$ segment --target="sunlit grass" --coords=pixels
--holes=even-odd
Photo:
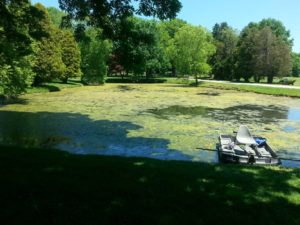
[[[217,83],[205,82],[201,85],[204,87],[215,88],[229,90],[235,90],[245,92],[252,92],[260,94],[265,94],[270,95],[281,96],[296,97],[300,97],[300,90],[283,88],[263,87],[259,86],[245,85],[227,84]]]

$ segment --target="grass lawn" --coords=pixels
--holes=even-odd
[[[201,85],[201,86],[206,87],[229,90],[234,90],[246,92],[252,92],[256,93],[263,94],[278,96],[296,97],[300,97],[300,90],[292,89],[281,88],[265,87],[259,86],[243,85],[229,84],[215,83],[207,82],[203,82]]]
[[[74,155],[54,150],[25,149],[9,147],[1,147],[0,154],[0,172],[1,180],[0,191],[1,207],[0,216],[1,224],[39,225],[44,224],[84,224],[111,224],[115,225],[122,224],[222,224],[265,224],[298,225],[300,221],[300,171],[275,167],[246,167],[231,165],[220,165],[173,161],[163,161],[141,158],[126,158],[102,156],[86,156]]]
[[[59,91],[63,90],[61,89],[70,88],[83,86],[83,85],[79,78],[69,79],[67,84],[60,82],[62,81],[56,81],[45,83],[42,84],[36,87],[28,87],[26,90],[26,92],[30,94],[33,93],[53,92]]]
[[[281,78],[275,78],[274,81],[275,84],[279,82],[280,80],[285,79],[292,80],[296,80],[296,83],[295,81],[294,86],[300,86],[300,77],[285,77]]]

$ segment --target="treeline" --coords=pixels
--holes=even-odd
[[[107,68],[106,62],[110,53],[111,45],[110,41],[102,40],[97,29],[86,29],[84,33],[84,38],[76,40],[76,36],[73,29],[61,26],[62,19],[66,14],[55,8],[46,9],[43,5],[39,4],[32,6],[29,1],[21,1],[19,2],[12,2],[1,8],[1,13],[4,17],[0,24],[0,30],[1,34],[0,41],[0,91],[7,97],[15,97],[26,90],[27,86],[39,86],[40,84],[54,80],[60,80],[65,83],[72,77],[82,77],[82,81],[88,83],[103,83],[103,77],[105,76]]]
[[[258,82],[266,77],[271,84],[274,77],[280,77],[290,75],[299,76],[300,68],[300,55],[292,52],[293,41],[288,31],[281,22],[273,19],[265,19],[258,23],[250,23],[239,33],[226,23],[216,24],[210,33],[206,28],[189,24],[183,20],[175,19],[165,21],[147,20],[131,16],[132,10],[118,17],[105,11],[109,17],[98,14],[85,15],[88,11],[81,12],[77,6],[70,1],[64,0],[64,8],[69,14],[55,8],[46,8],[40,4],[33,5],[27,0],[4,2],[0,8],[0,12],[3,17],[0,21],[0,92],[9,97],[14,97],[25,91],[28,86],[35,86],[54,80],[60,80],[66,83],[70,77],[81,77],[83,84],[103,84],[107,74],[123,77],[127,76],[140,79],[141,77],[150,78],[157,76],[194,76],[197,82],[200,76],[212,76],[216,79],[249,81],[251,78]],[[173,0],[169,2],[177,7],[172,11],[161,11],[160,7],[147,11],[146,5],[141,5],[144,15],[150,15],[160,12],[158,17],[164,19],[174,17],[180,8],[177,0]],[[122,9],[130,9],[123,6],[116,5]],[[170,10],[168,6],[162,5]]]

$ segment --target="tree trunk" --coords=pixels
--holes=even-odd
[[[150,79],[152,76],[152,71],[150,70],[146,70],[146,79]]]
[[[270,84],[274,83],[273,82],[273,76],[268,76],[267,82]]]
[[[195,79],[195,85],[198,86],[199,84],[198,80],[198,76],[196,74]]]
[[[35,77],[33,81],[32,86],[36,87],[37,86],[41,84],[42,83],[42,79],[40,77],[36,76]]]
[[[69,83],[68,82],[68,77],[64,78],[63,77],[62,82],[65,84]]]
[[[175,66],[172,66],[172,76],[175,77],[176,77],[176,70]]]
[[[260,81],[260,76],[256,75],[254,77],[254,81],[257,83],[261,82]]]

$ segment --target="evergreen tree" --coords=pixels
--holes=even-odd
[[[48,13],[45,7],[40,4],[36,4],[35,7],[45,14],[44,18],[40,22],[43,31],[48,33],[48,37],[43,37],[37,44],[36,58],[35,61],[34,70],[36,74],[34,80],[33,85],[35,86],[40,84],[44,82],[50,81],[55,78],[59,78],[63,76],[65,72],[66,68],[63,62],[62,57],[62,52],[60,44],[62,38],[61,31],[53,26]]]
[[[62,60],[66,68],[64,73],[62,74],[61,74],[60,78],[64,83],[68,83],[67,82],[70,77],[76,77],[81,75],[80,64],[81,61],[80,50],[71,31],[65,30],[67,31],[61,31],[61,37],[62,35],[61,42],[60,41],[61,48]]]
[[[261,77],[266,76],[268,83],[272,83],[274,77],[281,77],[286,76],[290,74],[292,68],[292,64],[290,52],[289,45],[281,39],[275,35],[269,27],[265,27],[259,31],[254,38],[255,43],[254,48],[254,60],[255,58],[254,66],[254,70],[255,74],[258,78],[259,81]]]

